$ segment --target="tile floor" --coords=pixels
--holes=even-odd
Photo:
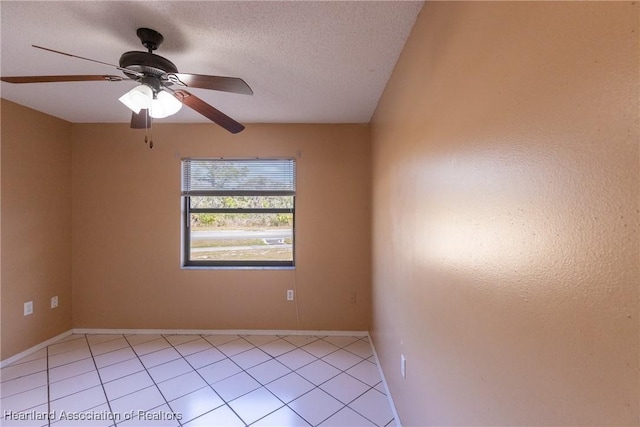
[[[0,370],[0,426],[189,426],[396,426],[368,338],[347,336],[185,335],[72,335]]]

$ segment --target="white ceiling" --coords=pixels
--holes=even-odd
[[[134,50],[145,51],[136,35],[137,27],[150,27],[163,34],[165,41],[155,53],[170,59],[181,72],[240,77],[251,86],[255,94],[250,96],[196,89],[190,91],[240,122],[247,123],[363,123],[369,121],[422,5],[415,1],[129,1],[53,1],[39,2],[2,0],[0,4],[0,71],[3,76],[77,74],[122,74],[114,68],[33,48],[33,44],[117,65],[122,52]],[[116,99],[136,85],[133,81],[113,82],[90,82],[19,84],[1,83],[1,97],[69,121],[81,123],[107,122],[130,122],[130,111]],[[207,122],[205,118],[186,107],[177,114],[162,121],[188,123]]]

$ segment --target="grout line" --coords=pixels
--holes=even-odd
[[[124,339],[126,340],[129,345],[131,349],[138,359],[144,370],[150,378],[153,383],[153,386],[146,387],[141,390],[155,386],[156,389],[160,394],[164,400],[166,405],[173,411],[173,410],[161,389],[158,387],[157,383],[151,374],[150,374],[148,369],[141,359],[141,356],[139,356],[129,341],[126,336],[123,335]],[[179,425],[182,426],[182,420],[176,419]],[[148,354],[155,353],[153,352],[147,353]],[[156,407],[162,406],[161,404]],[[156,351],[161,351],[160,349]],[[153,409],[157,407],[151,408]],[[135,392],[130,393],[131,394]],[[143,371],[138,371],[141,372]]]
[[[23,359],[20,359],[6,366],[2,366],[0,369],[4,369],[16,367],[30,363],[36,362],[43,359],[47,357],[45,351],[45,356],[34,358],[36,359],[27,360],[23,361]],[[40,351],[45,350],[47,347],[44,348],[37,351]],[[25,356],[24,359],[28,358],[30,356]],[[8,381],[6,380],[1,380],[1,382]]]
[[[188,360],[178,351],[172,343],[167,340],[167,341],[171,346],[174,350],[178,352],[182,358],[201,379],[205,382],[206,386],[195,391],[198,391],[208,387],[220,398],[223,404],[204,413],[188,421],[190,422],[207,414],[218,409],[223,406],[228,406],[231,411],[242,420],[242,419],[227,403],[223,397],[219,395],[215,389],[214,390],[212,386]],[[218,349],[224,356],[233,362],[225,353]],[[217,348],[212,344],[205,339],[213,348]],[[201,334],[200,336],[203,340],[204,339]],[[195,392],[193,391],[187,394]],[[216,361],[212,363],[217,363]],[[225,359],[221,359],[221,361]],[[166,339],[167,338],[163,336]],[[208,366],[210,365],[205,365]],[[231,377],[226,377],[229,378]]]
[[[261,386],[266,389],[272,394],[279,400],[288,408],[302,418],[306,422],[310,423],[304,416],[296,411],[293,407],[289,406],[289,404],[299,399],[305,395],[312,392],[316,389],[320,389],[320,391],[325,393],[340,403],[343,406],[335,412],[330,415],[325,419],[320,422],[322,422],[331,417],[343,409],[347,406],[333,396],[319,387],[321,385],[329,381],[333,378],[340,374],[338,374],[328,379],[322,383],[318,385],[308,380],[297,372],[298,370],[303,368],[319,360],[323,361],[323,357],[325,357],[341,349],[341,347],[332,344],[322,339],[326,337],[315,337],[317,339],[308,343],[306,343],[302,346],[295,344],[285,340],[291,344],[296,348],[282,354],[276,357],[280,357],[280,356],[294,351],[298,349],[314,357],[314,360],[306,364],[300,366],[295,369],[290,368],[288,365],[283,365],[292,371],[267,383],[270,384],[284,377],[293,373],[299,376],[314,386],[310,390],[298,396],[290,402],[286,403],[276,395],[269,390],[265,384]],[[319,357],[301,348],[312,344],[318,341],[322,341],[328,344],[335,346],[337,349],[321,357]],[[260,384],[262,384],[248,372],[247,372],[241,367],[245,373],[253,378]],[[273,360],[279,361],[274,357],[267,353]],[[272,413],[267,414],[263,417],[259,419],[261,419],[268,416],[275,411],[270,412]],[[335,367],[340,372],[346,373],[339,368]],[[259,348],[259,346],[254,346],[255,348]],[[283,407],[276,409],[276,411],[282,408]],[[328,364],[332,367],[334,365]],[[358,357],[362,359],[359,355]],[[237,354],[244,353],[242,352]]]
[[[248,372],[242,367],[238,365],[242,370],[245,374],[249,376],[261,386],[256,389],[237,397],[232,400],[236,400],[243,396],[259,389],[263,388],[281,402],[283,406],[281,406],[270,412],[264,415],[258,419],[253,421],[252,424],[254,424],[264,418],[285,407],[288,407],[287,403],[285,402],[272,392],[256,378]],[[260,348],[260,347],[253,344],[249,341],[244,338],[244,339],[258,349],[266,354],[271,358],[257,365],[255,365],[247,369],[249,369],[258,366],[269,361],[274,360],[278,362],[277,359],[270,354]],[[289,374],[295,372],[285,365],[284,365],[286,368],[291,370],[291,371],[273,380],[268,383],[269,384]],[[264,345],[268,344],[268,343],[276,341],[278,338],[263,344]],[[242,420],[244,418],[238,417]],[[230,405],[228,406],[233,410]],[[245,351],[250,351],[249,349]],[[294,351],[293,349],[289,351]],[[238,353],[240,354],[244,352]]]
[[[350,351],[345,348],[358,341],[366,342],[373,351],[373,346],[370,342],[359,339],[351,343],[341,347],[327,341],[322,338],[319,338],[322,340],[339,348],[338,349],[317,359],[323,361],[341,372],[317,385],[316,388],[318,388],[339,402],[343,405],[339,410],[320,422],[322,423],[347,407],[374,424],[377,424],[375,422],[349,405],[373,389],[383,381],[378,381],[375,385],[371,386],[363,381],[347,372],[350,369],[362,363],[368,359]],[[347,375],[368,387],[366,390],[345,404],[330,393],[320,387],[339,375],[341,373]],[[359,362],[345,369],[339,368],[324,360],[324,358],[340,350],[340,348],[352,354],[361,359]],[[298,399],[304,395],[313,391],[313,389],[308,392],[293,400]],[[301,367],[293,371],[297,373],[297,370],[303,368]]]
[[[106,392],[99,370],[92,352],[90,343],[86,334],[85,335],[85,339],[89,348],[89,351],[91,355],[95,368],[97,374],[106,400],[107,405],[112,416],[113,421],[113,425],[117,427],[116,417],[112,409],[110,400]]]
[[[361,416],[374,424],[379,426],[378,424],[371,419],[365,414],[350,406],[349,405],[364,395],[372,390],[374,390],[379,393],[381,393],[377,390],[375,390],[375,386],[371,387],[356,398],[351,401],[347,406],[352,410]],[[389,422],[379,427],[383,427],[393,421],[393,417]],[[378,383],[377,382],[376,387]]]
[[[91,356],[87,356],[89,357],[85,357],[65,363],[51,367],[50,369],[54,369],[60,367],[65,366],[78,362],[85,360],[87,360],[91,358]],[[58,355],[56,355],[51,356],[54,357]]]
[[[17,361],[33,354],[62,339],[63,339],[72,334],[72,330],[69,330],[43,342],[36,345],[28,349],[8,358],[4,360],[0,361],[0,368],[4,368],[12,364]]]
[[[311,392],[316,389],[319,389],[320,391],[325,393],[341,404],[342,406],[337,410],[324,419],[320,421],[319,425],[320,424],[325,421],[332,417],[345,408],[352,402],[361,396],[361,395],[352,400],[347,404],[343,403],[342,401],[320,387],[335,378],[341,374],[345,374],[350,376],[356,380],[368,386],[368,384],[364,383],[360,380],[350,375],[346,371],[339,367],[335,366],[328,362],[324,360],[324,358],[344,348],[343,347],[335,346],[339,348],[329,353],[328,353],[321,357],[316,357],[316,360],[322,361],[326,363],[334,368],[339,371],[339,373],[329,378],[323,382],[317,385],[313,383],[315,387],[307,392],[299,396],[295,399],[292,402]],[[322,338],[318,339],[329,344],[336,345],[327,341]],[[296,369],[294,372],[297,373],[298,370],[310,364],[307,364]],[[289,407],[291,410],[297,413],[294,408]],[[299,416],[306,420],[302,415],[298,413]],[[363,358],[355,354],[358,358],[362,359]],[[360,360],[356,365],[362,362]],[[300,346],[299,348],[304,351]],[[364,395],[368,390],[363,393]],[[346,369],[352,369],[350,367]],[[311,343],[305,345],[310,345]]]
[[[7,398],[32,391],[42,387],[48,386],[48,377],[47,382],[42,385],[35,385],[37,386],[30,385],[27,387],[32,387],[20,391],[11,393],[12,394],[1,392],[1,398]],[[43,370],[21,376],[11,380],[8,380],[2,384],[6,384],[12,381],[17,380],[23,379],[26,377],[33,375],[44,373],[46,374],[46,370]]]
[[[235,397],[230,402],[234,401],[246,395],[262,388],[263,388],[281,402],[284,405],[267,414],[260,418],[261,419],[280,409],[287,405],[282,400],[263,385],[258,379],[253,376],[248,372],[234,360],[231,358],[252,350],[257,348],[271,358],[259,364],[253,366],[257,366],[270,360],[275,360],[275,358],[268,353],[261,349],[256,345],[252,343],[244,337],[251,335],[239,335],[239,338],[249,343],[253,347],[239,353],[237,353],[232,356],[228,356],[226,357],[240,369],[241,369],[241,373],[244,373],[250,377],[260,385],[260,387]],[[240,420],[245,421],[233,408],[229,403],[223,399],[223,400],[233,413],[237,415]],[[258,419],[253,422],[252,424],[260,420]],[[218,349],[221,352],[226,355],[222,350]],[[268,342],[274,342],[276,339]],[[233,376],[240,374],[238,373]],[[210,386],[213,388],[213,385]]]
[[[47,375],[49,383],[50,384],[54,384],[58,383],[62,381],[68,380],[72,378],[75,378],[82,375],[83,375],[88,373],[92,371],[89,371],[77,373],[68,377],[64,378],[54,381],[50,381],[49,369],[48,368]],[[87,359],[89,358],[85,359],[80,360],[80,361],[85,360],[89,360]],[[51,369],[56,369],[57,367],[53,368]],[[75,362],[70,362],[73,363],[77,363]],[[64,366],[66,365],[62,365],[60,366]]]

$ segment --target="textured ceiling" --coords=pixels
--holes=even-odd
[[[413,1],[203,1],[144,1],[128,2],[94,1],[44,2],[0,1],[1,25],[0,56],[2,76],[74,74],[121,74],[117,69],[32,48],[33,44],[117,65],[121,53],[132,50],[145,50],[134,32],[140,27],[151,27],[163,34],[165,41],[155,53],[170,59],[181,72],[241,77],[254,89],[254,97],[199,89],[189,89],[195,94],[235,119],[245,123],[361,123],[369,121],[422,5]],[[136,85],[132,81],[67,83],[1,84],[1,97],[72,122],[129,122],[131,112],[116,99]],[[186,107],[178,113],[161,121],[192,123],[207,120]]]

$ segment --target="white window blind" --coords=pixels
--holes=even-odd
[[[294,159],[183,159],[182,196],[193,196],[240,195],[247,194],[280,195],[295,195],[296,187],[296,167]]]

